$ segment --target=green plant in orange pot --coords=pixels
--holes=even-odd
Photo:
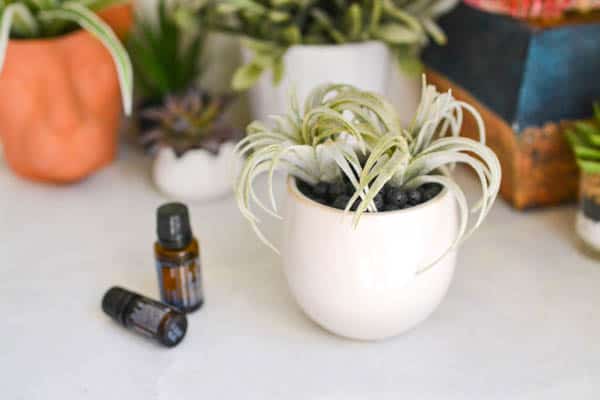
[[[131,111],[133,80],[130,58],[118,37],[126,34],[132,21],[131,3],[117,0],[0,0],[0,106],[0,138],[7,163],[15,173],[32,180],[56,183],[67,183],[81,180],[112,161],[116,152],[118,131],[122,106],[127,114]]]

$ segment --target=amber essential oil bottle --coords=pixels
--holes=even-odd
[[[108,315],[126,328],[156,340],[163,345],[169,347],[174,347],[182,341],[187,331],[187,320],[184,313],[168,305],[161,303],[119,287],[113,287],[107,291],[102,300],[102,309]]]
[[[202,283],[199,246],[192,233],[188,209],[183,203],[169,203],[160,207],[157,212],[157,227],[158,239],[154,247],[161,297],[162,301],[177,308],[186,313],[192,312],[200,308],[204,302]]]

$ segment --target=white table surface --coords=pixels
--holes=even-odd
[[[317,400],[360,399],[599,399],[600,390],[600,264],[579,251],[572,228],[574,208],[570,206],[519,214],[500,200],[484,226],[461,249],[456,277],[443,304],[428,321],[403,336],[380,343],[351,342],[326,333],[307,319],[294,304],[287,289],[278,258],[259,243],[238,212],[232,198],[191,208],[194,229],[202,244],[207,303],[202,310],[190,316],[188,336],[178,348],[167,350],[123,329],[102,313],[99,302],[105,290],[116,283],[154,297],[158,292],[152,254],[155,208],[165,200],[150,186],[148,161],[136,153],[123,151],[118,162],[81,184],[61,188],[32,184],[14,177],[0,160],[0,399],[161,399],[313,399]],[[269,221],[265,227],[270,236],[278,236],[279,222]],[[474,181],[462,176],[471,188]]]

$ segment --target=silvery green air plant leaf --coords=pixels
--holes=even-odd
[[[369,208],[370,202],[387,183],[400,187],[413,188],[429,183],[438,183],[446,187],[455,197],[458,203],[460,215],[459,234],[453,244],[442,257],[469,237],[481,224],[490,211],[499,191],[501,179],[501,168],[497,157],[485,144],[485,126],[479,113],[470,105],[455,99],[451,93],[439,93],[434,86],[427,85],[423,77],[422,99],[411,127],[382,136],[374,146],[360,176],[359,193],[366,193],[356,211],[354,217],[354,223],[358,224],[361,215]],[[471,209],[471,213],[478,213],[476,220],[468,230],[470,215],[466,198],[462,190],[452,179],[451,172],[455,164],[464,164],[475,172],[481,186],[481,198]],[[460,137],[465,111],[471,114],[476,120],[479,132],[479,141]],[[349,205],[359,197],[355,194]]]
[[[273,216],[279,217],[272,187],[273,174],[277,170],[282,170],[307,182],[314,184],[320,181],[333,182],[345,174],[357,188],[359,183],[356,178],[361,172],[360,155],[366,157],[371,143],[376,143],[379,137],[390,130],[400,129],[399,119],[391,105],[372,93],[364,92],[350,86],[340,84],[319,86],[308,95],[302,112],[294,95],[292,99],[289,114],[280,116],[272,116],[270,123],[255,121],[247,127],[247,136],[238,145],[237,149],[240,154],[247,157],[236,183],[236,197],[240,210],[262,240],[274,249],[258,228],[259,221],[251,209],[252,203]],[[268,174],[270,205],[265,205],[253,191],[253,183],[259,174]],[[369,203],[369,208],[374,211],[374,206]]]
[[[365,212],[377,212],[373,200],[386,184],[404,188],[415,188],[427,183],[437,183],[445,187],[456,199],[460,215],[458,234],[454,242],[438,260],[454,249],[478,228],[489,212],[498,194],[501,178],[500,164],[496,156],[485,144],[485,128],[482,118],[473,107],[454,98],[451,93],[440,93],[423,79],[422,99],[410,127],[402,127],[395,109],[380,96],[345,85],[326,85],[315,88],[307,98],[303,112],[299,111],[298,103],[293,101],[289,115],[272,117],[274,124],[269,126],[257,121],[248,126],[248,136],[239,144],[238,151],[248,157],[236,184],[236,195],[239,207],[262,240],[274,249],[258,228],[258,219],[251,210],[251,203],[258,205],[271,215],[278,216],[272,189],[273,172],[278,169],[313,184],[322,181],[330,182],[345,175],[357,190],[348,205],[360,199],[353,221],[355,227]],[[473,169],[480,183],[481,196],[470,212],[465,194],[451,176],[451,172],[457,162]],[[255,178],[262,173],[269,173],[270,206],[265,206],[254,192],[252,186]],[[475,118],[479,132],[479,141],[460,137],[465,111]],[[478,213],[476,220],[469,226],[469,213]],[[422,271],[436,264],[437,260]]]

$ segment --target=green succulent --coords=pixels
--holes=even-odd
[[[172,148],[178,157],[193,149],[204,149],[216,154],[219,150],[221,144],[225,142],[236,138],[238,132],[227,121],[224,114],[233,97],[229,96],[214,96],[198,89],[190,89],[181,95],[170,95],[166,97],[162,105],[144,110],[142,113],[145,120],[145,126],[140,135],[140,141],[149,153],[154,153],[162,146]]]
[[[253,86],[263,72],[268,69],[273,69],[276,84],[282,77],[282,56],[290,46],[301,44],[338,44],[376,40],[386,43],[395,54],[403,68],[412,71],[420,71],[419,52],[432,38],[436,43],[443,44],[446,40],[444,33],[435,22],[436,18],[446,12],[456,4],[457,0],[214,0],[212,11],[204,13],[212,26],[218,30],[240,35],[248,39],[247,44],[255,53],[254,60],[239,69],[232,80],[234,89],[243,90]]]
[[[161,0],[157,2],[157,21],[152,20],[146,15],[137,15],[136,20],[136,28],[128,43],[140,90],[141,97],[148,101],[158,102],[166,95],[181,92],[194,85],[201,75],[202,71],[201,58],[205,40],[205,33],[195,22],[196,6],[183,2],[174,3]]]
[[[100,11],[111,6],[129,2],[122,0],[0,0],[0,74],[2,69],[9,38],[16,38],[23,39],[56,37],[72,31],[79,26],[86,30],[96,37],[104,44],[111,54],[117,67],[124,107],[127,114],[131,113],[132,105],[133,77],[131,62],[125,49],[110,27],[97,16],[95,12]]]
[[[566,131],[567,138],[572,147],[580,169],[586,173],[591,174],[600,174],[600,103],[594,103],[594,117],[592,121],[586,122],[582,121],[576,122],[572,128]]]
[[[283,116],[274,116],[270,125],[255,121],[247,127],[247,136],[238,144],[238,151],[247,158],[236,183],[236,198],[241,212],[264,242],[274,248],[258,228],[258,220],[251,208],[253,203],[272,215],[278,216],[272,185],[274,171],[280,169],[310,184],[321,182],[334,182],[344,177],[354,186],[355,192],[346,210],[358,200],[359,204],[354,214],[354,224],[358,224],[363,212],[378,212],[373,199],[387,185],[409,189],[429,183],[437,183],[449,189],[455,196],[459,205],[461,218],[460,229],[455,246],[467,238],[481,223],[490,210],[499,190],[501,178],[500,164],[496,156],[485,144],[485,128],[481,117],[473,107],[454,99],[450,93],[438,93],[434,86],[427,86],[424,79],[422,99],[412,125],[403,127],[393,106],[378,95],[346,85],[326,85],[318,87],[307,97],[303,114],[293,96],[290,113]],[[474,170],[481,184],[482,196],[472,211],[480,214],[471,229],[467,232],[469,211],[467,200],[462,190],[451,177],[451,171],[456,163],[465,164]],[[253,184],[257,175],[268,173],[271,206],[266,206],[253,191]],[[473,115],[479,127],[480,142],[460,136],[465,111]]]

